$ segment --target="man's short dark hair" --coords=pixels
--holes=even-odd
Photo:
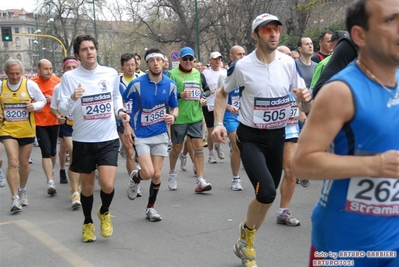
[[[321,41],[323,41],[326,34],[333,34],[333,32],[329,30],[325,30],[327,31],[323,31],[320,35],[318,40]]]
[[[136,56],[132,53],[125,53],[121,55],[120,61],[121,65],[125,64],[123,63],[132,59],[134,59],[135,63],[137,64],[135,57]]]
[[[349,7],[348,8],[346,12],[346,21],[345,19],[346,28],[350,35],[352,27],[355,26],[359,26],[365,30],[367,31],[369,28],[369,15],[370,15],[366,9],[366,5],[368,1],[369,0],[357,0]]]
[[[302,39],[305,37],[300,37],[297,43],[297,48],[300,47],[302,47]]]
[[[141,56],[137,53],[134,53],[135,58],[137,56],[141,61]]]
[[[163,54],[159,48],[152,48],[148,49],[145,53],[144,58],[148,57],[146,56],[152,53],[159,53],[163,55]]]
[[[96,50],[98,51],[98,42],[96,38],[90,35],[79,35],[74,39],[73,46],[74,56],[79,55],[79,51],[81,43],[84,41],[92,41],[94,45]]]

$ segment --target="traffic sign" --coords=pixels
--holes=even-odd
[[[170,55],[172,62],[176,62],[179,61],[180,57],[180,56],[179,52],[175,51],[173,51]]]

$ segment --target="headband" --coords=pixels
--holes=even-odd
[[[63,66],[64,68],[67,64],[72,62],[77,64],[78,66],[79,64],[79,62],[75,59],[70,59],[66,60],[63,64]]]
[[[147,55],[145,59],[146,61],[146,62],[151,58],[155,57],[159,57],[163,59],[164,61],[164,55],[160,53],[151,53]]]

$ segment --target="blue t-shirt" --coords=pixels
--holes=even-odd
[[[232,105],[235,107],[240,108],[240,91],[239,87],[232,91],[228,94],[228,105]],[[239,114],[234,115],[229,111],[226,110],[224,116],[224,121],[229,121],[231,120],[236,122]]]
[[[130,82],[125,91],[123,92],[122,97],[126,103],[130,100],[132,100],[132,110],[130,124],[135,133],[136,136],[140,138],[146,138],[158,135],[167,132],[167,125],[162,116],[169,112],[169,108],[175,108],[178,106],[177,99],[177,87],[175,82],[163,74],[162,80],[157,83],[152,82],[149,78],[148,74],[144,74]]]
[[[319,251],[330,251],[334,252],[347,251],[395,251],[399,253],[399,180],[391,178],[375,178],[369,177],[353,178],[349,177],[345,179],[324,181],[320,200],[316,205],[312,214],[312,245]],[[367,77],[353,61],[348,67],[332,77],[330,81],[342,81],[348,85],[352,93],[355,110],[352,120],[346,123],[334,139],[334,152],[339,155],[352,155],[361,156],[372,155],[390,150],[399,150],[399,98],[395,98],[393,92],[389,92]],[[389,266],[399,266],[399,255],[394,259],[384,258],[380,259],[360,258],[353,258],[356,266]],[[399,81],[399,70],[396,77]]]

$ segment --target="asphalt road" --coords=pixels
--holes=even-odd
[[[99,187],[97,185],[94,195],[93,218],[96,229],[97,242],[84,244],[81,240],[83,217],[82,210],[70,210],[69,184],[59,184],[59,164],[55,167],[57,195],[52,197],[48,196],[46,183],[41,164],[40,148],[33,148],[31,172],[27,188],[30,205],[17,214],[10,214],[11,199],[8,185],[0,190],[0,266],[60,267],[65,266],[127,266],[142,267],[146,266],[201,267],[216,266],[239,267],[241,262],[233,252],[233,246],[238,237],[238,226],[245,218],[247,206],[254,194],[244,170],[240,170],[244,191],[234,192],[230,190],[231,173],[228,157],[213,165],[205,163],[204,177],[213,185],[212,191],[204,194],[194,194],[195,181],[191,162],[188,163],[188,171],[182,172],[178,166],[178,191],[169,191],[167,184],[169,160],[165,159],[162,175],[163,180],[155,208],[164,219],[159,222],[150,222],[144,218],[148,195],[149,181],[142,181],[143,197],[130,201],[126,196],[126,187],[128,180],[124,159],[120,157],[115,188],[115,196],[110,208],[114,230],[113,235],[106,240],[99,233],[100,223],[95,213],[100,205]],[[321,181],[312,181],[308,189],[297,185],[295,194],[292,200],[290,210],[301,222],[299,228],[276,224],[276,214],[280,198],[279,194],[263,225],[256,235],[257,262],[259,266],[279,267],[298,266],[307,266],[310,243],[310,216],[312,209],[318,198],[321,186]],[[7,168],[7,159],[3,150],[3,173]],[[225,153],[228,146],[224,146]],[[209,152],[205,149],[205,156]]]

